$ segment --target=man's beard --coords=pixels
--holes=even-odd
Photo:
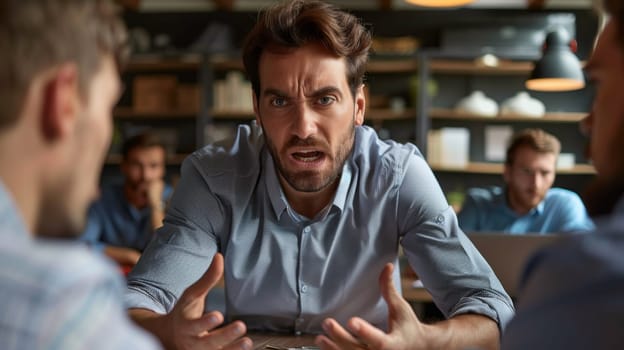
[[[340,146],[335,155],[325,154],[326,160],[330,162],[332,167],[329,171],[324,174],[317,171],[289,171],[283,163],[275,144],[271,141],[263,127],[263,134],[270,153],[273,158],[275,166],[282,177],[295,191],[312,193],[321,191],[336,182],[340,177],[345,163],[352,151],[355,137],[355,127],[352,123],[340,142]],[[295,136],[290,140],[285,148],[298,145],[317,145],[321,142],[314,138],[310,138],[303,140]],[[329,147],[324,148],[329,149]]]

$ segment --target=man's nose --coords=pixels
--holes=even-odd
[[[303,140],[304,140],[313,135],[317,132],[317,117],[315,113],[308,107],[306,103],[302,101],[302,102],[296,104],[293,109],[293,118],[292,131],[294,135]]]

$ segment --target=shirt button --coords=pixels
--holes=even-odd
[[[445,220],[444,216],[445,215],[441,214],[439,215],[435,218],[435,222],[438,224],[442,224]]]
[[[304,319],[302,318],[297,318],[296,321],[297,324],[302,324],[304,321]]]
[[[307,284],[306,286],[305,284],[301,286],[301,291],[302,293],[306,293],[308,288],[307,289]]]
[[[303,333],[301,331],[297,330],[296,332],[295,330],[295,335],[298,336],[299,336]]]
[[[309,226],[306,226],[303,230],[304,233],[309,233],[311,229],[310,228]]]

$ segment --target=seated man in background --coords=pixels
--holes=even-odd
[[[124,183],[106,186],[101,191],[101,196],[90,209],[87,227],[82,239],[92,244],[98,249],[102,249],[105,254],[122,266],[134,266],[145,248],[151,239],[156,228],[162,225],[165,203],[172,193],[172,188],[164,183],[166,152],[165,147],[161,140],[154,133],[144,132],[129,138],[122,147],[122,160],[120,168],[124,178]]]
[[[530,233],[545,233],[587,231],[594,227],[579,196],[575,193],[561,188],[551,188],[554,181],[557,161],[561,146],[556,137],[540,129],[526,129],[514,134],[507,150],[503,176],[506,184],[505,188],[495,187],[484,189],[480,188],[470,189],[458,217],[460,226],[465,232],[486,231],[495,231],[515,234]]]

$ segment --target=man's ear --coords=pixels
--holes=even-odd
[[[364,89],[364,83],[356,89],[355,98],[355,125],[362,125],[364,121],[364,117],[365,111],[366,101]]]
[[[49,76],[46,83],[44,84],[42,113],[41,118],[41,130],[45,139],[49,141],[54,141],[72,130],[76,122],[80,99],[78,85],[78,72],[75,64],[68,63],[60,66]]]
[[[505,184],[508,184],[511,180],[511,174],[512,168],[511,170],[511,165],[506,162],[505,162],[503,166],[503,177]]]

